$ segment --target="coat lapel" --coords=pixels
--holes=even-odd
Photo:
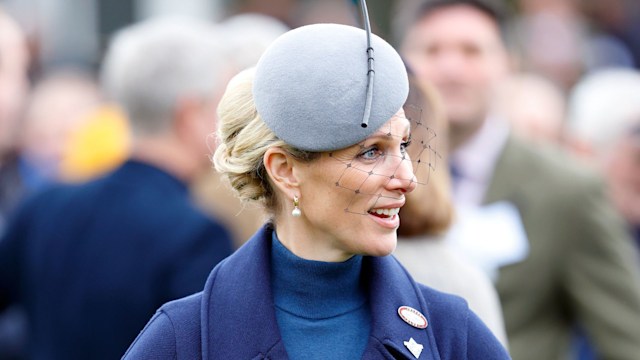
[[[412,337],[416,343],[423,345],[423,349],[418,359],[423,360],[439,360],[437,348],[430,322],[430,315],[421,291],[416,284],[392,255],[386,257],[367,257],[363,269],[367,276],[369,291],[370,307],[372,315],[372,327],[370,339],[364,354],[363,359],[376,358],[398,359],[396,358],[416,359],[405,345]],[[402,306],[409,306],[419,311],[426,317],[428,325],[426,329],[418,329],[404,322],[398,313],[398,309]]]
[[[270,278],[270,258],[271,230],[268,224],[261,229],[243,246],[219,266],[218,271],[214,271],[208,280],[203,294],[202,305],[202,350],[204,359],[258,359],[266,357],[281,359],[287,358],[276,321]]]

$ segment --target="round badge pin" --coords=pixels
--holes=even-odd
[[[422,313],[415,309],[411,307],[407,306],[402,306],[398,308],[398,313],[401,318],[408,324],[416,328],[421,329],[425,329],[428,325],[427,321],[425,317]]]

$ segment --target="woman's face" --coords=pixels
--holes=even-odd
[[[405,194],[413,190],[416,185],[411,162],[405,148],[409,145],[410,124],[401,110],[370,137],[361,143],[345,149],[323,154],[318,160],[298,166],[296,170],[300,185],[300,208],[303,215],[295,219],[298,236],[303,236],[313,242],[313,247],[319,250],[324,249],[334,261],[344,260],[355,254],[378,256],[386,256],[394,250],[397,241],[396,232],[400,222],[398,212],[405,202]]]

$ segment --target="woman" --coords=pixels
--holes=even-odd
[[[242,199],[262,202],[272,219],[241,248],[213,270],[202,293],[164,305],[151,320],[124,357],[128,359],[355,359],[507,359],[507,352],[460,298],[439,293],[415,283],[390,254],[396,246],[397,214],[407,195],[422,181],[414,176],[406,148],[410,140],[410,126],[401,109],[409,89],[403,62],[390,45],[374,36],[369,47],[364,30],[342,25],[320,24],[298,28],[283,35],[266,51],[256,68],[233,78],[219,106],[219,146],[213,158],[218,170],[224,174]],[[375,78],[371,77],[375,61]]]

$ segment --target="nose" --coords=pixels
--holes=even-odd
[[[413,166],[408,154],[397,157],[392,157],[396,161],[392,161],[391,168],[395,171],[391,171],[390,179],[386,186],[390,191],[399,191],[403,193],[408,193],[413,191],[416,187],[416,179],[413,170]]]

